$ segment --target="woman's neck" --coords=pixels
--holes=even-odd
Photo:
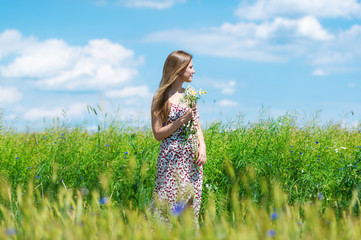
[[[171,91],[171,92],[175,93],[179,92],[177,93],[182,93],[183,91],[183,86],[182,88],[183,82],[178,79],[172,84]]]

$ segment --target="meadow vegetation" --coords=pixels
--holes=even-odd
[[[41,131],[35,132],[18,132],[0,124],[0,239],[23,239],[181,239],[263,239],[267,238],[284,239],[359,239],[361,235],[360,193],[361,153],[361,128],[343,128],[338,124],[318,125],[314,120],[299,126],[296,116],[287,115],[276,118],[268,118],[252,123],[244,124],[237,120],[228,123],[214,122],[204,128],[204,135],[207,147],[207,161],[204,167],[204,179],[199,232],[194,230],[189,211],[172,219],[172,227],[152,219],[148,210],[156,177],[156,162],[160,144],[155,140],[149,127],[130,127],[121,122],[99,123],[97,131],[90,132],[83,126],[71,127],[59,122]]]

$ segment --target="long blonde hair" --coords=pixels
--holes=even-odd
[[[167,122],[170,109],[168,100],[169,96],[169,92],[171,88],[171,86],[176,80],[179,76],[186,68],[192,59],[192,55],[186,52],[181,50],[177,50],[169,54],[164,64],[162,78],[157,91],[153,98],[153,101],[151,109],[153,113],[154,113],[156,117],[160,116],[162,121],[163,122]]]

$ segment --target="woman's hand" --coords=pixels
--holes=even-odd
[[[195,162],[196,165],[199,166],[204,165],[204,164],[206,161],[206,151],[205,146],[201,146],[203,145],[199,146],[199,148],[197,152],[197,155],[195,156],[198,156],[197,160]]]
[[[185,123],[193,119],[196,114],[197,108],[195,107],[190,109],[181,117],[182,119],[182,123]]]

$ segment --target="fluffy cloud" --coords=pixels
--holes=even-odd
[[[225,107],[233,107],[238,105],[238,103],[234,101],[226,99],[224,99],[220,101],[219,104],[220,106]]]
[[[217,82],[214,84],[216,88],[220,89],[223,94],[232,94],[236,91],[235,90],[237,84],[236,81],[232,80],[228,82]]]
[[[238,37],[244,38],[251,35],[255,39],[263,40],[266,39],[274,39],[278,36],[285,37],[290,39],[299,37],[319,41],[325,41],[330,40],[334,37],[323,28],[316,18],[308,16],[295,20],[291,20],[283,18],[277,18],[270,22],[267,21],[260,24],[252,23],[247,23],[243,22],[233,25],[235,24],[226,23],[221,26],[220,32],[226,34],[231,34]]]
[[[36,41],[33,37],[25,38],[22,37],[21,33],[16,30],[8,29],[10,30],[5,30],[4,32],[0,33],[0,61],[5,59],[4,58],[7,56],[11,54],[19,52],[26,48],[26,46],[31,45],[33,45]]]
[[[31,121],[40,119],[47,118],[53,119],[59,117],[65,117],[69,120],[74,117],[78,117],[80,116],[87,111],[87,104],[85,103],[75,103],[70,105],[70,106],[66,108],[58,107],[50,109],[40,108],[34,108],[27,110],[24,114],[24,118],[27,120],[31,120]]]
[[[152,95],[147,85],[142,85],[140,86],[134,86],[124,87],[123,89],[119,90],[113,90],[105,92],[105,96],[111,98],[122,98],[137,97],[144,98],[151,97]]]
[[[0,34],[0,55],[3,61],[0,61],[0,76],[7,78],[14,78],[29,79],[35,82],[39,88],[52,89],[77,90],[92,89],[103,90],[126,83],[137,75],[137,71],[136,66],[142,62],[142,58],[136,60],[132,50],[127,49],[120,45],[112,42],[106,39],[98,39],[90,40],[86,46],[71,46],[61,39],[51,39],[41,42],[34,39],[23,37],[17,30],[8,30]],[[13,47],[8,48],[11,42],[15,43]]]
[[[277,18],[273,20],[259,23],[245,22],[241,22],[237,24],[225,23],[220,27],[192,30],[171,30],[152,33],[145,38],[145,41],[152,42],[166,42],[179,45],[198,53],[207,55],[238,58],[259,61],[286,61],[294,57],[302,56],[310,45],[317,47],[317,45],[334,39],[334,35],[323,28],[316,18],[312,17],[305,17],[295,20],[291,20],[283,18]]]
[[[281,16],[285,17],[289,17],[309,15],[317,17],[330,18],[351,18],[353,17],[360,18],[361,14],[361,3],[356,0],[302,0],[303,1],[295,0],[259,0],[257,1],[242,1],[236,11],[237,16],[243,19],[257,20],[262,19],[269,19]]]
[[[11,87],[1,87],[0,85],[0,104],[10,103],[14,103],[20,101],[22,98],[22,94],[17,88]]]
[[[361,48],[358,46],[361,41],[361,25],[353,25],[348,29],[341,31],[335,36],[334,40],[327,43],[323,45],[319,45],[313,52],[308,55],[309,61],[313,64],[319,66],[329,66],[329,73],[337,71],[343,64],[347,63],[346,67],[351,69],[354,68],[354,69],[359,68],[359,62],[358,62],[361,58]],[[355,66],[353,62],[356,62]]]
[[[324,71],[325,70],[320,69],[317,69],[313,71],[312,74],[314,76],[324,76],[328,74]]]

